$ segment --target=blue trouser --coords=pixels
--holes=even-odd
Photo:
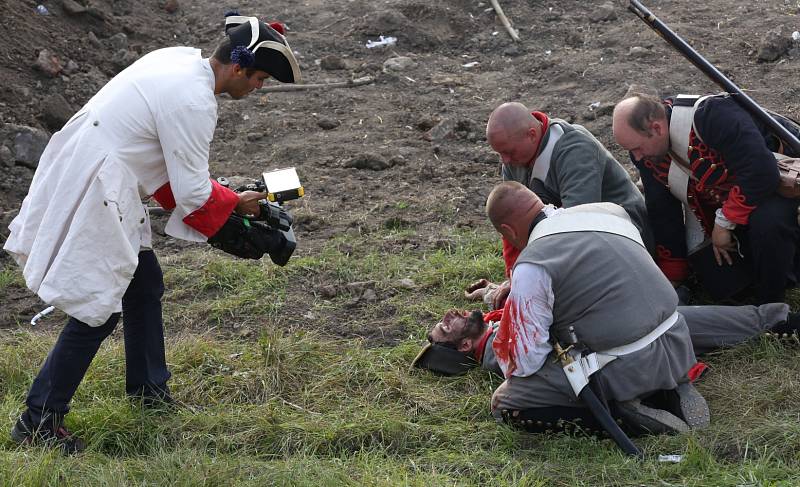
[[[126,367],[126,391],[128,395],[162,397],[168,394],[167,380],[171,377],[166,365],[161,302],[164,290],[163,275],[153,250],[139,252],[139,262],[133,278],[123,297],[122,302]],[[70,317],[32,385],[26,401],[28,409],[24,416],[27,423],[35,425],[48,418],[58,422],[69,410],[69,403],[104,339],[111,334],[119,320],[120,313],[115,313],[101,326],[91,327],[74,318]]]
[[[785,301],[785,289],[797,285],[799,277],[800,260],[798,256],[798,245],[800,245],[800,226],[798,226],[798,200],[785,198],[775,195],[762,201],[749,216],[749,225],[739,231],[740,235],[746,231],[746,243],[751,250],[757,304]]]

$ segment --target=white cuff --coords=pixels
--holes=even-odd
[[[724,229],[731,230],[735,229],[737,225],[726,218],[722,212],[722,208],[718,208],[715,213],[715,225],[717,225]]]

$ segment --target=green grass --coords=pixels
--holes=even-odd
[[[442,378],[408,368],[427,326],[448,307],[469,305],[460,295],[464,285],[479,276],[502,277],[499,248],[493,236],[468,232],[449,235],[446,244],[422,250],[383,251],[414,235],[409,229],[398,229],[384,235],[332,240],[321,253],[297,258],[285,269],[262,262],[244,262],[204,250],[163,259],[168,291],[165,308],[172,391],[182,406],[174,415],[144,411],[124,398],[124,354],[119,333],[104,343],[76,397],[66,423],[89,442],[88,452],[69,458],[43,449],[17,448],[0,430],[0,485],[371,485],[498,485],[502,486],[647,485],[798,485],[800,481],[800,359],[800,347],[764,338],[708,357],[712,370],[699,386],[712,408],[712,426],[688,435],[636,439],[647,455],[643,462],[624,457],[610,441],[557,435],[529,435],[495,423],[489,416],[489,397],[500,381],[480,369],[459,378]],[[22,326],[0,335],[0,428],[10,429],[22,406],[26,390],[56,335]],[[394,341],[338,337],[297,320],[296,307],[313,312],[317,323],[338,319],[342,325],[373,320],[401,328],[407,334]],[[352,297],[346,292],[326,300],[316,295],[318,285],[344,286],[353,281],[372,281],[382,302],[355,309],[347,319],[340,313]],[[245,340],[219,331],[232,324],[253,327],[256,336]],[[659,463],[658,454],[683,454],[681,464]],[[409,290],[396,284],[400,278],[411,278],[418,287]],[[19,279],[15,270],[0,272],[9,283]]]

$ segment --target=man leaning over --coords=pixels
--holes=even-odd
[[[504,182],[494,188],[487,201],[487,213],[496,230],[521,253],[513,269],[511,291],[492,347],[505,379],[492,397],[492,411],[496,418],[551,422],[588,417],[587,409],[577,399],[561,365],[556,363],[550,339],[557,340],[565,347],[577,338],[576,351],[594,352],[611,361],[592,376],[610,404],[632,423],[653,432],[682,431],[708,423],[708,410],[704,400],[688,381],[687,373],[696,361],[686,320],[676,310],[678,299],[674,289],[660,271],[645,248],[638,231],[621,207],[608,203],[581,205],[568,209],[547,208],[534,192],[517,182]],[[663,409],[650,408],[642,402],[656,396],[669,398]]]
[[[503,180],[519,182],[535,192],[546,203],[565,208],[587,203],[602,202],[616,203],[624,208],[639,231],[648,248],[651,249],[651,234],[647,221],[645,203],[642,195],[631,180],[627,172],[601,143],[584,127],[531,110],[521,103],[512,102],[500,105],[491,113],[486,129],[488,142],[501,158]],[[504,256],[509,269],[517,254],[509,243],[504,241]],[[499,308],[508,293],[507,282],[496,295],[494,307]]]
[[[249,17],[231,16],[226,21],[226,36],[210,58],[203,58],[199,49],[180,47],[160,49],[146,55],[109,81],[48,143],[18,217],[10,225],[10,235],[4,247],[22,268],[27,286],[41,298],[71,316],[29,390],[26,409],[12,430],[12,440],[21,443],[43,443],[58,446],[68,453],[82,450],[85,445],[62,426],[70,401],[104,339],[113,331],[123,311],[126,365],[126,394],[143,399],[145,405],[171,402],[167,382],[170,376],[165,359],[161,299],[164,287],[161,269],[152,249],[149,219],[140,199],[151,195],[172,213],[164,231],[172,237],[204,243],[224,227],[231,213],[259,214],[258,200],[266,196],[256,192],[236,193],[209,179],[209,148],[217,121],[217,95],[226,93],[235,99],[244,98],[271,76],[282,82],[298,82],[299,68],[279,24],[269,25]]]

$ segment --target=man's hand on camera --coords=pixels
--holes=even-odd
[[[249,216],[258,217],[260,214],[260,208],[257,201],[267,198],[267,194],[262,192],[252,191],[244,191],[238,194],[239,198],[239,201],[235,209],[235,212],[243,216]]]

